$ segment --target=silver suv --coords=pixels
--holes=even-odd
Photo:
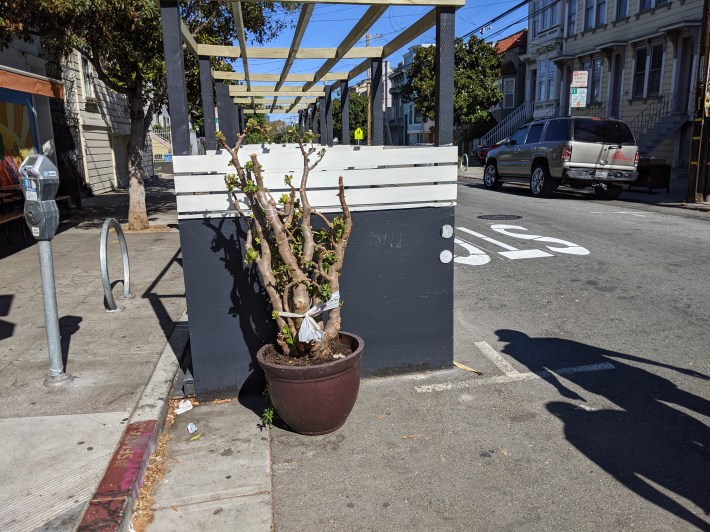
[[[529,183],[531,194],[536,197],[547,197],[560,185],[569,185],[576,188],[593,186],[598,197],[602,199],[617,199],[624,187],[638,178],[637,168],[639,156],[635,139],[628,126],[620,120],[590,117],[561,117],[534,121],[519,128],[504,145],[490,151],[487,156],[484,174],[484,187],[497,190],[505,182],[522,182]]]

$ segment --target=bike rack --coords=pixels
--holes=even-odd
[[[103,224],[101,233],[100,248],[100,262],[102,282],[106,301],[108,307],[107,312],[121,312],[123,309],[117,305],[112,293],[112,288],[110,283],[107,259],[108,249],[108,236],[110,228],[113,227],[120,243],[123,265],[124,278],[123,282],[124,288],[123,299],[130,299],[133,297],[130,293],[130,274],[128,250],[124,234],[118,222],[112,218],[107,218]]]

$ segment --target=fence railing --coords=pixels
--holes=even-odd
[[[499,141],[507,137],[511,134],[523,123],[532,118],[534,106],[534,102],[524,102],[502,120],[487,133],[479,139],[478,145],[488,145]]]
[[[638,144],[640,144],[648,132],[662,117],[670,115],[673,111],[672,104],[674,100],[673,94],[668,95],[662,95],[658,98],[654,99],[647,103],[645,107],[638,115],[628,122],[629,127],[635,136]]]
[[[168,127],[154,126],[150,130],[156,135],[171,144],[171,129]]]

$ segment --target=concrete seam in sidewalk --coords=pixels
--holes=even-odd
[[[167,411],[169,394],[176,374],[179,368],[178,355],[183,353],[189,338],[189,331],[187,327],[187,315],[183,314],[175,326],[120,440],[97,490],[88,505],[76,530],[80,531],[101,530],[109,531],[128,530],[134,501],[138,497],[149,461],[155,449],[162,430]]]

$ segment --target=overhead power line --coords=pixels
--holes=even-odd
[[[471,31],[460,37],[465,40],[472,35],[502,19],[512,13],[528,4],[532,0],[524,0],[522,1],[503,13],[495,17],[489,21],[483,24]]]

